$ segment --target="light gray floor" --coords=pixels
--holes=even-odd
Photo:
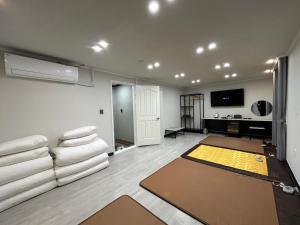
[[[129,195],[170,225],[197,225],[201,224],[186,214],[145,190],[139,186],[139,182],[176,158],[207,136],[197,134],[187,134],[176,139],[166,138],[161,145],[136,148],[116,155],[110,158],[111,167],[85,178],[65,186],[53,190],[5,211],[0,214],[0,225],[39,225],[43,224],[48,225],[76,225],[105,206],[118,197],[125,194]]]

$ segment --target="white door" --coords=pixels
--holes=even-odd
[[[160,126],[161,128],[160,111],[160,91],[159,86],[136,86],[136,110],[137,132],[137,146],[160,144],[161,140],[161,133]]]

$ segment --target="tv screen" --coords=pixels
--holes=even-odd
[[[243,106],[244,104],[244,89],[234,89],[236,90],[231,90],[219,91],[211,92],[211,107],[220,107],[239,106]]]

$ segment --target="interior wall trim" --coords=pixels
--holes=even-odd
[[[200,85],[191,87],[187,87],[183,88],[183,91],[200,90],[198,89],[205,88],[213,88],[225,86],[235,85],[242,84],[248,82],[262,80],[272,80],[273,78],[273,76],[266,77],[262,77],[260,74],[260,76],[256,76],[250,79],[241,80],[237,81],[221,82],[214,82]]]

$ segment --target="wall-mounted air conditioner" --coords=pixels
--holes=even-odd
[[[50,62],[31,58],[21,56],[7,53],[5,53],[5,70],[7,75],[13,77],[17,77],[37,79],[53,81],[68,83],[78,83],[78,68]]]

